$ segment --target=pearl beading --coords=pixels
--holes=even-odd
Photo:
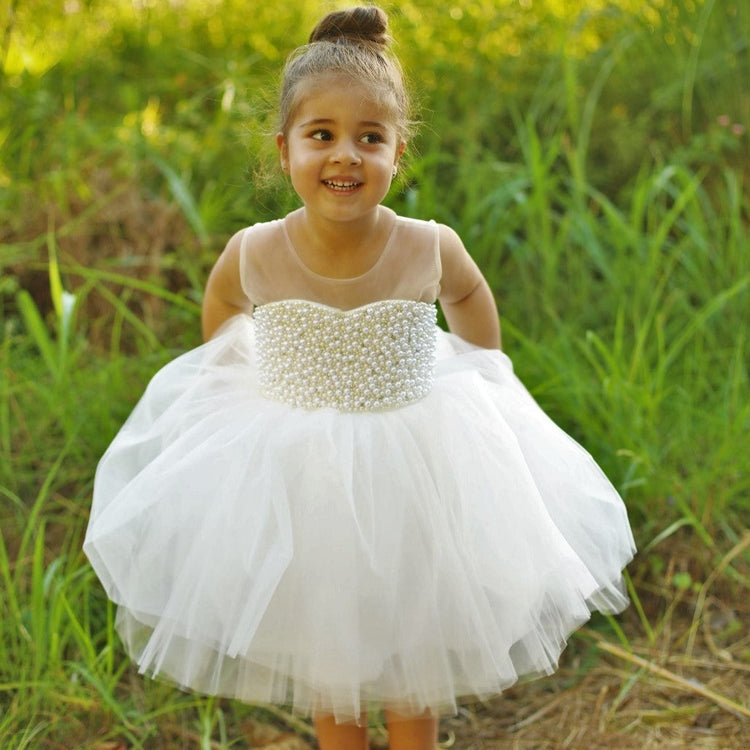
[[[424,397],[432,388],[436,338],[436,308],[434,304],[405,300],[384,300],[347,311],[304,300],[284,300],[260,306],[254,311],[260,387],[266,397],[306,409],[332,407],[344,412],[375,411],[396,408]]]

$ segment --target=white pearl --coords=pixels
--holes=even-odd
[[[265,396],[298,407],[309,409],[332,407],[342,411],[368,411],[396,408],[425,396],[432,387],[436,337],[436,307],[431,304],[406,300],[384,300],[348,312],[302,300],[286,300],[261,306],[254,311],[260,385]]]

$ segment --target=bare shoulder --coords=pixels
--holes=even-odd
[[[262,252],[270,248],[277,247],[283,231],[280,222],[272,221],[253,224],[238,231],[230,238],[220,258],[225,257],[228,263],[239,259],[242,253],[249,252],[253,253]]]
[[[230,264],[233,260],[239,260],[240,252],[247,229],[241,229],[234,234],[228,241],[219,257],[217,263],[221,262],[226,265]]]
[[[444,302],[450,302],[465,298],[483,279],[482,274],[456,231],[447,225],[438,223],[440,252],[440,257],[442,269],[440,299]]]
[[[219,285],[225,288],[231,287],[233,283],[239,284],[239,264],[240,254],[244,236],[244,230],[240,230],[231,237],[218,257],[210,274],[209,279],[209,284],[214,286]]]
[[[209,275],[204,295],[204,305],[214,299],[229,304],[238,306],[244,303],[240,277],[240,256],[244,235],[244,230],[240,230],[231,237],[216,261]]]
[[[445,270],[457,270],[465,265],[474,265],[474,262],[467,250],[461,238],[455,230],[449,226],[444,224],[438,224],[438,232],[441,261]]]
[[[264,222],[245,227],[234,234],[229,240],[217,260],[211,274],[211,278],[221,282],[225,289],[240,288],[240,272],[243,255],[262,255],[266,252],[272,251],[278,244],[282,231],[277,222]]]
[[[444,224],[438,223],[439,236],[441,248],[441,252],[444,250],[448,251],[465,250],[463,242],[457,232],[451,227]]]

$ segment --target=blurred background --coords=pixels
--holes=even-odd
[[[641,552],[629,571],[634,606],[618,621],[602,618],[572,642],[569,670],[550,690],[577,690],[578,719],[596,709],[598,718],[572,745],[579,748],[656,746],[745,747],[749,741],[740,706],[750,701],[750,614],[748,323],[750,308],[750,237],[747,182],[750,177],[750,9],[744,0],[414,0],[383,4],[417,107],[418,129],[408,148],[408,163],[386,202],[402,214],[446,222],[456,229],[486,274],[500,305],[505,347],[522,379],[549,414],[591,451],[626,499]],[[96,462],[159,365],[200,342],[199,309],[206,275],[230,235],[243,226],[282,215],[298,204],[278,169],[274,143],[277,87],[283,62],[324,13],[342,4],[292,0],[4,0],[0,8],[0,667],[0,747],[261,747],[247,727],[259,717],[310,737],[291,717],[189,696],[133,676],[113,631],[113,613],[80,551]],[[479,745],[465,723],[454,726],[454,747],[533,747],[563,747],[560,713],[517,725],[544,695],[526,692],[515,717],[481,707],[470,713],[496,727],[496,736]],[[634,660],[635,655],[673,675],[665,678]],[[714,696],[691,692],[689,684],[705,685]]]

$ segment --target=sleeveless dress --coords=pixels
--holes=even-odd
[[[587,452],[544,414],[515,376],[505,354],[478,348],[436,327],[436,305],[441,275],[437,224],[399,218],[377,263],[359,278],[335,280],[317,276],[301,262],[282,223],[284,242],[269,254],[262,239],[281,229],[276,221],[245,229],[240,256],[241,280],[255,311],[232,318],[207,342],[160,369],[99,464],[84,549],[118,611],[117,628],[128,651],[143,673],[165,677],[188,689],[259,703],[281,704],[303,714],[325,711],[340,721],[357,720],[370,703],[391,705],[406,713],[455,711],[459,699],[495,695],[521,678],[552,673],[569,634],[597,610],[616,613],[627,605],[620,573],[635,551],[623,501]]]

